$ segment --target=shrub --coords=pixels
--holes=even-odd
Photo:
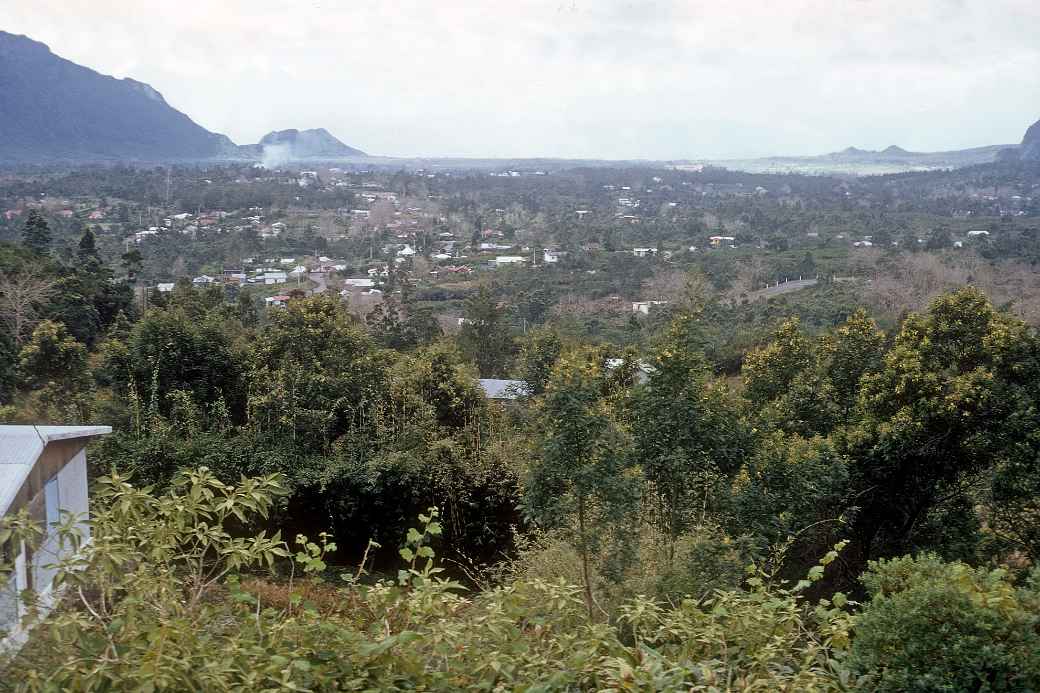
[[[906,557],[872,562],[862,579],[872,598],[855,621],[855,636],[851,650],[851,665],[863,673],[874,672],[876,691],[1026,691],[1040,688],[1040,634],[1037,629],[1040,613],[1040,592],[1035,577],[1024,586],[1016,588],[1005,570],[975,569],[962,563],[945,563],[933,554],[916,558]]]

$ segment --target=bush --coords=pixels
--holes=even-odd
[[[872,562],[862,579],[872,599],[855,621],[855,636],[851,650],[851,665],[863,673],[873,673],[876,691],[1026,691],[1040,688],[1040,635],[1037,630],[1040,613],[1040,586],[1035,577],[1017,589],[1004,570],[975,569],[962,563],[945,563],[933,554],[915,558],[906,557]]]
[[[28,646],[14,661],[0,663],[0,689],[37,691],[454,690],[701,690],[839,691],[857,685],[838,665],[831,647],[845,645],[848,619],[842,611],[819,609],[813,618],[796,592],[752,578],[750,591],[724,590],[705,600],[686,599],[673,608],[639,596],[624,603],[609,621],[589,617],[580,587],[562,580],[519,579],[472,595],[440,575],[430,543],[442,530],[436,510],[420,516],[420,528],[410,530],[399,553],[406,563],[394,579],[369,580],[361,568],[336,589],[290,579],[283,588],[237,575],[267,573],[281,561],[292,560],[296,574],[315,576],[328,572],[325,556],[336,546],[297,538],[294,556],[278,535],[234,536],[223,527],[266,516],[284,490],[278,477],[247,479],[227,486],[204,470],[179,476],[164,495],[154,496],[115,477],[100,480],[93,541],[59,573],[69,586],[67,603],[36,629]]]

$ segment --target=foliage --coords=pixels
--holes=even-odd
[[[102,481],[100,511],[93,521],[94,541],[59,567],[72,599],[37,628],[31,646],[5,665],[19,677],[2,677],[4,688],[27,691],[143,688],[149,690],[402,690],[583,689],[642,690],[646,689],[835,691],[853,689],[858,681],[843,670],[836,654],[848,638],[848,618],[841,609],[822,604],[811,616],[796,589],[773,586],[766,575],[751,580],[751,591],[724,591],[703,600],[687,599],[671,608],[641,597],[622,605],[613,624],[589,620],[579,589],[560,581],[517,581],[467,597],[459,584],[442,578],[429,542],[441,533],[436,508],[420,517],[421,527],[410,530],[400,554],[406,563],[396,580],[367,580],[365,564],[343,577],[342,587],[305,585],[289,577],[286,599],[270,598],[278,592],[255,579],[241,580],[242,570],[267,570],[289,560],[305,574],[320,572],[335,544],[298,537],[295,555],[277,535],[229,536],[224,525],[233,519],[240,524],[269,513],[281,490],[277,478],[247,479],[228,487],[203,470],[183,476],[165,496],[153,496],[115,476]],[[304,595],[335,594],[343,608],[326,598],[305,601]],[[71,519],[61,529],[63,537],[73,538]]]
[[[855,620],[855,632],[849,665],[873,676],[871,688],[876,691],[1012,691],[1033,690],[1040,686],[1040,588],[1035,573],[1026,584],[1016,587],[1005,570],[974,569],[962,563],[942,563],[934,554],[873,562],[862,578],[872,598]]]

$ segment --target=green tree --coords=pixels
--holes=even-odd
[[[360,426],[369,418],[372,408],[383,398],[386,358],[374,348],[369,336],[350,320],[339,300],[321,295],[290,302],[287,307],[272,314],[270,324],[257,341],[251,357],[249,380],[249,414],[252,425],[269,434],[285,436],[305,449],[323,450],[353,426]]]
[[[550,380],[553,368],[562,350],[563,346],[559,335],[551,329],[541,328],[525,335],[520,341],[520,352],[517,360],[515,376],[526,383],[528,394],[536,396],[544,392]]]
[[[44,319],[34,330],[30,339],[21,349],[19,356],[19,368],[23,384],[27,387],[37,389],[54,382],[64,390],[71,392],[79,391],[87,386],[90,380],[90,373],[88,368],[86,347],[69,335],[64,324]]]
[[[140,272],[143,266],[143,256],[137,248],[132,248],[121,256],[122,264],[128,280],[131,283],[135,283]]]
[[[91,261],[100,261],[100,257],[97,250],[95,236],[91,229],[88,227],[83,230],[77,249],[77,257],[80,262]]]
[[[863,310],[859,310],[833,332],[825,337],[822,344],[824,373],[829,387],[829,394],[840,410],[843,422],[847,424],[858,399],[861,381],[864,375],[875,372],[881,367],[885,336]]]
[[[711,381],[709,371],[701,354],[686,348],[684,336],[688,329],[682,323],[691,318],[680,318],[671,326],[669,336],[657,350],[651,363],[653,369],[645,385],[636,388],[631,403],[631,423],[633,442],[633,460],[642,470],[648,485],[647,495],[652,501],[670,546],[669,555],[673,554],[676,540],[696,522],[709,522],[708,513],[717,510],[733,475],[739,470],[752,445],[752,438],[742,419],[740,410],[725,388]]]
[[[512,348],[512,341],[508,325],[505,321],[505,312],[498,304],[488,287],[484,285],[466,301],[465,321],[459,334],[458,341],[463,353],[476,364],[482,377],[500,377],[508,371]]]
[[[943,547],[916,543],[931,514],[951,503],[971,507],[964,482],[978,474],[987,475],[1014,460],[1035,460],[1038,452],[1037,385],[1040,350],[1035,336],[1020,320],[995,310],[980,290],[969,288],[938,297],[926,313],[906,318],[891,350],[885,355],[882,369],[861,378],[860,407],[863,413],[859,424],[848,433],[845,452],[852,462],[849,505],[858,506],[849,565],[864,565],[867,557],[882,557],[919,549]]]
[[[596,607],[590,566],[594,554],[611,531],[618,529],[634,509],[638,496],[633,475],[627,473],[625,462],[625,437],[610,402],[612,380],[604,365],[605,355],[600,349],[584,348],[561,357],[553,371],[553,377],[541,403],[540,415],[544,436],[539,457],[532,463],[525,490],[525,510],[529,517],[544,525],[565,528],[573,539],[581,559],[586,606],[591,617]]]
[[[48,222],[37,210],[33,209],[28,214],[22,233],[23,245],[38,254],[45,255],[49,253],[52,239]]]

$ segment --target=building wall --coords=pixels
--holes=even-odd
[[[65,521],[65,512],[76,516],[78,520],[77,525],[83,542],[89,539],[89,530],[86,522],[88,518],[87,487],[87,473],[85,451],[80,450],[57,474],[46,482],[43,489],[45,513],[47,520],[46,535],[44,540],[33,555],[32,587],[40,596],[49,595],[53,579],[57,572],[56,568],[48,566],[61,560],[71,548],[68,544],[62,545],[59,539],[57,530],[51,524]]]
[[[24,609],[20,602],[21,591],[31,588],[36,592],[45,608],[52,604],[52,584],[57,570],[50,566],[63,558],[72,548],[68,545],[61,546],[56,529],[50,524],[63,520],[63,510],[77,516],[79,532],[83,541],[89,541],[87,468],[85,451],[80,449],[66,464],[55,471],[52,465],[49,478],[43,479],[35,494],[28,499],[27,507],[38,510],[32,514],[46,524],[46,535],[37,548],[30,552],[22,545],[8,545],[6,554],[0,560],[14,562],[14,571],[5,579],[0,577],[0,646],[4,641],[4,636],[13,632],[18,635],[17,625]]]

